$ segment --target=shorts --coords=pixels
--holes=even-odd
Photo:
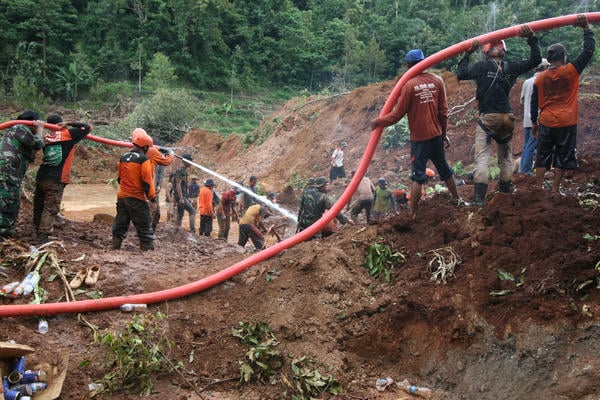
[[[338,178],[345,178],[346,174],[343,166],[337,167],[332,166],[330,170],[330,176],[329,174],[330,181],[332,181]]]
[[[565,127],[550,128],[543,125],[539,125],[538,136],[538,146],[535,167],[543,167],[549,170],[552,166],[560,169],[578,169],[576,144],[577,134],[577,125]]]
[[[445,181],[453,175],[453,171],[449,166],[445,158],[444,143],[441,135],[424,141],[411,141],[411,156],[412,172],[410,179],[421,184],[425,184],[429,179],[426,175],[427,161],[431,160],[435,167],[441,180]]]

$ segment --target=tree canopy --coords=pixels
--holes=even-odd
[[[2,0],[0,7],[4,22],[0,35],[0,94],[20,95],[14,91],[39,91],[40,95],[75,100],[79,93],[101,82],[132,81],[150,90],[174,84],[204,90],[251,90],[258,87],[286,87],[311,91],[342,90],[395,77],[403,67],[403,56],[411,48],[421,48],[428,55],[458,42],[493,30],[534,20],[568,14],[593,11],[597,1],[543,0],[496,1],[468,0],[106,0],[55,0],[42,5],[33,0]],[[540,34],[542,48],[559,40],[575,53],[581,48],[581,35],[573,28],[565,27]],[[515,39],[509,43],[511,55],[526,57],[527,48],[524,41]],[[447,60],[442,67],[453,68],[457,60]]]

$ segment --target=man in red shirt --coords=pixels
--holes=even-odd
[[[221,200],[216,210],[217,221],[219,226],[218,238],[221,238],[227,240],[230,228],[232,214],[236,219],[238,218],[236,208],[237,197],[238,191],[234,188],[226,191],[221,194]]]
[[[540,73],[535,79],[531,101],[532,134],[538,138],[538,151],[535,163],[537,184],[543,188],[544,176],[547,170],[554,166],[554,177],[551,191],[555,193],[559,191],[561,180],[565,170],[578,168],[576,144],[578,116],[578,91],[580,75],[591,59],[594,53],[595,45],[594,35],[588,24],[586,16],[580,13],[574,25],[583,28],[584,34],[584,44],[582,53],[572,62],[566,63],[567,51],[561,43],[552,44],[547,51],[547,59],[550,65],[546,71]],[[539,109],[539,127],[538,124],[538,107]]]
[[[416,219],[417,212],[423,186],[428,180],[426,173],[427,160],[431,160],[435,166],[441,179],[445,182],[453,197],[460,201],[453,175],[453,171],[449,166],[445,157],[444,142],[447,148],[450,144],[447,135],[448,108],[444,83],[442,78],[425,70],[408,81],[403,87],[394,110],[386,115],[375,119],[371,123],[373,130],[379,126],[386,127],[396,123],[407,114],[410,132],[412,173],[410,177],[412,181],[410,204],[411,218]],[[425,58],[423,52],[418,49],[412,49],[406,54],[405,61],[409,69]]]
[[[43,243],[47,242],[53,230],[54,221],[59,212],[65,186],[70,183],[70,173],[76,144],[87,136],[92,131],[92,126],[85,123],[71,122],[64,122],[61,116],[55,114],[47,117],[47,123],[59,125],[60,129],[56,131],[48,131],[44,133],[43,160],[36,175],[36,183],[33,202],[33,220],[38,242]]]
[[[118,167],[118,173],[119,189],[117,195],[117,214],[112,229],[112,250],[120,249],[122,241],[126,238],[130,222],[134,223],[140,242],[141,251],[154,250],[154,233],[152,227],[150,207],[148,203],[156,201],[155,189],[153,181],[153,175],[154,171],[152,163],[146,155],[147,150],[152,144],[152,139],[147,135],[138,135],[132,137],[133,149],[121,156]]]

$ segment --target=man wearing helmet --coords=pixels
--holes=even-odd
[[[580,75],[594,54],[595,44],[594,35],[588,24],[586,16],[580,13],[574,25],[583,28],[584,36],[583,52],[572,62],[566,63],[567,52],[564,46],[559,43],[551,45],[547,51],[547,58],[550,64],[547,70],[539,74],[535,79],[531,101],[531,115],[533,126],[533,134],[539,138],[538,152],[535,163],[537,183],[541,189],[543,184],[545,172],[553,166],[555,167],[552,188],[552,192],[557,193],[560,188],[560,183],[565,170],[578,168],[576,143],[578,116],[578,91]],[[539,109],[539,127],[538,123],[538,107]]]
[[[474,204],[481,207],[484,203],[488,185],[489,162],[492,148],[492,138],[497,142],[497,158],[500,169],[499,184],[499,191],[508,193],[512,192],[512,185],[511,180],[513,171],[512,150],[512,139],[515,118],[510,105],[509,94],[516,81],[518,76],[536,67],[541,61],[541,54],[537,39],[528,25],[522,25],[519,35],[527,38],[527,42],[530,48],[530,56],[527,60],[511,61],[505,60],[506,46],[504,41],[493,41],[483,47],[485,59],[469,65],[470,54],[479,48],[479,43],[475,40],[458,65],[457,78],[461,80],[472,80],[477,84],[476,97],[480,114],[475,136]]]
[[[138,128],[132,136],[133,148],[120,158],[118,166],[118,175],[119,189],[117,195],[117,214],[112,229],[112,249],[120,249],[122,242],[127,236],[130,222],[135,226],[140,243],[141,251],[154,250],[154,233],[152,227],[151,214],[149,202],[156,202],[155,188],[153,181],[154,168],[146,153],[148,149],[152,144],[152,139],[142,129]]]
[[[373,129],[380,126],[390,126],[399,121],[404,115],[408,115],[408,120],[410,131],[412,172],[410,178],[412,182],[410,204],[411,218],[416,219],[418,205],[424,185],[429,179],[427,172],[427,161],[431,160],[453,196],[458,202],[459,198],[453,176],[454,172],[449,166],[445,157],[444,142],[448,147],[450,143],[447,134],[448,108],[444,83],[441,77],[424,70],[410,80],[403,86],[396,105],[393,111],[381,117],[375,119],[370,123]],[[419,49],[413,49],[406,54],[405,59],[408,69],[425,59],[423,52]]]

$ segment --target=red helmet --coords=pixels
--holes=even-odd
[[[150,147],[151,146],[153,145],[153,141],[151,137],[147,134],[145,130],[141,128],[135,128],[132,133],[131,139],[132,143],[142,148],[146,146]]]
[[[498,55],[502,57],[507,50],[506,45],[504,40],[499,40],[501,41],[494,41],[487,43],[483,46],[483,53],[486,54],[494,49],[496,49],[502,53]]]

